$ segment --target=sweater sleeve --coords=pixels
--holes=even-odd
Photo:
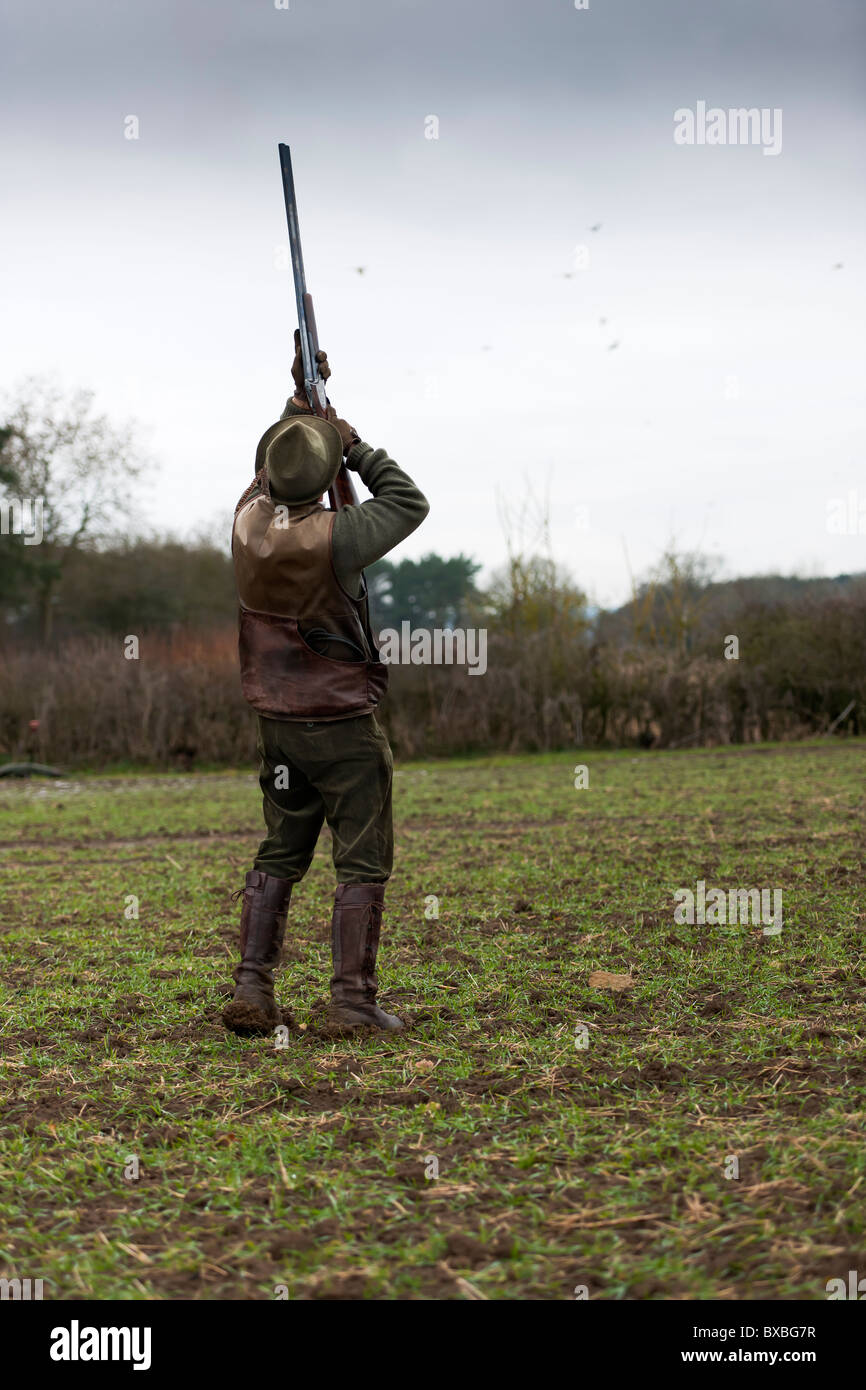
[[[346,460],[348,467],[356,471],[372,497],[358,506],[348,506],[341,509],[335,518],[332,543],[334,566],[339,581],[348,592],[356,595],[360,587],[361,571],[385,555],[416,529],[429,513],[429,503],[411,479],[382,449],[375,450],[368,444],[360,442],[352,446]]]

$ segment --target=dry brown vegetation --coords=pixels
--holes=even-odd
[[[684,641],[668,641],[662,624],[647,633],[633,604],[633,631],[617,631],[604,617],[591,623],[583,611],[537,613],[525,624],[501,612],[475,615],[489,630],[487,673],[479,676],[454,666],[394,666],[382,717],[400,757],[489,751],[528,751],[601,746],[679,747],[790,739],[829,732],[844,711],[836,733],[861,733],[866,699],[866,585],[858,583],[841,592],[768,603],[749,599],[719,614],[706,613]],[[132,762],[152,765],[233,764],[248,762],[253,754],[253,720],[240,695],[234,629],[225,625],[208,631],[143,634],[138,660],[126,660],[123,638],[78,636],[51,650],[6,648],[0,668],[0,755],[76,765]],[[740,642],[739,660],[725,659],[725,638],[733,632]],[[26,733],[32,718],[41,720],[37,736]]]

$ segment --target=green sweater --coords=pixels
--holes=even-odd
[[[342,586],[355,597],[360,596],[362,571],[390,551],[417,528],[429,513],[429,503],[407,474],[381,449],[375,450],[367,443],[361,441],[352,446],[346,458],[347,467],[356,472],[373,497],[359,505],[341,508],[336,514],[332,536],[332,552],[335,571]],[[307,413],[289,399],[280,418]]]

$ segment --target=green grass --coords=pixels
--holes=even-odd
[[[327,836],[292,905],[278,996],[303,1026],[283,1046],[226,1035],[218,1021],[234,958],[239,906],[232,902],[261,835],[257,781],[248,774],[85,776],[73,783],[0,784],[0,912],[3,1088],[0,1154],[0,1275],[45,1279],[49,1297],[271,1299],[283,1285],[289,1297],[571,1299],[582,1284],[592,1298],[824,1299],[826,1280],[865,1268],[864,821],[866,742],[824,742],[718,750],[504,757],[407,766],[396,777],[397,864],[388,895],[381,968],[383,999],[411,1021],[405,1035],[334,1041],[316,1034],[316,1006],[327,994],[332,877]],[[785,928],[776,938],[751,925],[691,926],[674,922],[674,893],[704,878],[708,886],[782,888]],[[594,969],[632,975],[634,986],[617,995],[588,985]],[[576,763],[589,766],[590,788],[574,789]],[[137,1181],[123,1176],[130,1155],[141,1164]]]

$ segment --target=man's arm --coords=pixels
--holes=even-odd
[[[356,431],[329,406],[328,415],[339,430],[343,443],[346,466],[357,473],[373,498],[357,506],[344,506],[337,513],[334,524],[332,547],[334,566],[339,581],[350,594],[357,595],[360,589],[362,570],[384,556],[419,526],[429,512],[429,503],[407,474],[382,450],[376,450],[358,438]],[[292,374],[296,390],[287,402],[281,418],[311,413],[304,393],[299,334],[296,329]],[[326,382],[331,374],[326,352],[320,349],[316,359],[320,374]]]
[[[375,450],[367,443],[359,440],[347,447],[346,466],[356,472],[373,497],[356,507],[343,507],[335,518],[333,537],[334,566],[340,583],[354,596],[359,592],[361,571],[385,555],[416,529],[429,513],[429,503],[408,475],[381,449]],[[293,397],[287,401],[281,418],[310,413],[309,407]],[[343,436],[344,448],[355,435],[355,431],[334,413],[334,421]]]
[[[332,542],[334,567],[339,581],[348,592],[357,597],[361,584],[361,571],[384,556],[417,528],[429,513],[429,503],[408,475],[381,449],[375,450],[367,443],[360,441],[350,447],[346,460],[347,467],[356,471],[364,484],[373,496],[362,504],[342,508],[335,517]]]
[[[309,406],[299,404],[293,396],[287,400],[286,405],[279,418],[283,420],[291,416],[304,414],[308,415],[312,413]]]

